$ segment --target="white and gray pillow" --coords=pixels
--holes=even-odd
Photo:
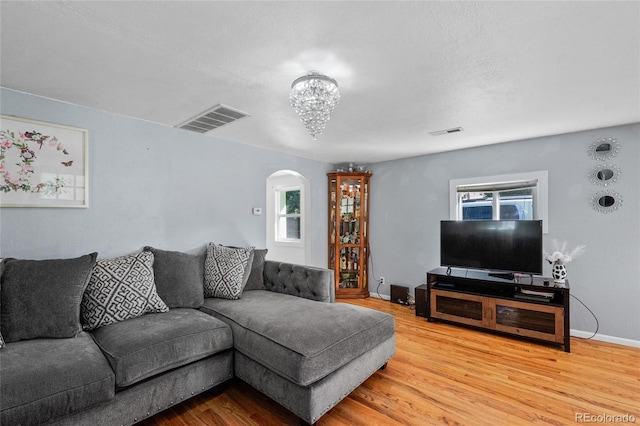
[[[154,255],[148,250],[140,253],[111,259],[99,260],[93,268],[89,282],[83,296],[81,308],[83,329],[91,330],[128,319],[138,317],[148,313],[167,312],[169,308],[158,295],[156,290],[153,267]]]
[[[239,299],[250,275],[253,256],[254,247],[239,248],[235,247],[230,247],[209,243],[207,250],[207,255],[205,261],[205,274],[204,293],[205,297],[212,297],[230,299]]]

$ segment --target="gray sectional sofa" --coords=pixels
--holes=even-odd
[[[255,250],[243,276],[243,287],[238,299],[207,297],[202,292],[205,255],[194,255],[148,248],[144,250],[152,253],[155,290],[167,307],[87,330],[84,310],[100,304],[100,297],[87,297],[92,284],[86,275],[95,276],[100,263],[94,254],[75,259],[51,261],[25,261],[6,259],[1,265],[0,331],[6,342],[0,353],[0,425],[84,425],[88,424],[113,425],[133,424],[236,376],[299,416],[305,422],[314,423],[377,370],[384,367],[395,351],[394,318],[388,314],[348,304],[335,303],[333,272],[328,270],[265,260],[266,251]],[[129,302],[115,291],[110,309],[118,310]],[[140,278],[133,273],[133,287]]]

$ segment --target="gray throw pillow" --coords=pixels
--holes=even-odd
[[[1,307],[0,318],[1,333],[6,343],[37,338],[66,338],[73,337],[81,331],[80,320],[80,302],[92,269],[96,262],[97,252],[74,259],[35,260],[5,259],[0,288],[1,295],[0,302]]]
[[[169,308],[200,308],[204,301],[204,264],[206,253],[195,255],[173,251],[166,251],[147,246],[143,250],[152,252],[154,256],[153,266],[157,293]]]
[[[239,299],[250,275],[253,255],[254,247],[240,248],[223,246],[209,243],[207,250],[207,255],[205,261],[205,280],[204,293],[205,297],[213,297],[229,299]]]
[[[249,277],[246,286],[244,287],[244,291],[257,290],[265,290],[266,288],[264,284],[264,267],[266,255],[268,251],[267,249],[255,249],[253,252],[254,256]]]
[[[93,269],[86,289],[83,296],[81,308],[83,328],[89,331],[110,324],[141,316],[147,313],[167,312],[169,309],[156,292],[153,267],[154,256],[152,252],[145,251],[140,253],[111,259],[99,260]]]

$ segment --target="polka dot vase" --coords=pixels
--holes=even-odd
[[[566,266],[563,264],[558,262],[554,262],[552,268],[552,276],[553,278],[555,283],[559,283],[564,284],[566,280],[567,275]]]

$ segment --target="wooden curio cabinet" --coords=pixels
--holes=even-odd
[[[329,183],[329,227],[329,240],[328,267],[335,272],[336,298],[365,298],[369,296],[368,279],[369,234],[368,229],[369,221],[368,217],[369,209],[369,184],[371,173],[367,172],[334,172],[328,173]]]

